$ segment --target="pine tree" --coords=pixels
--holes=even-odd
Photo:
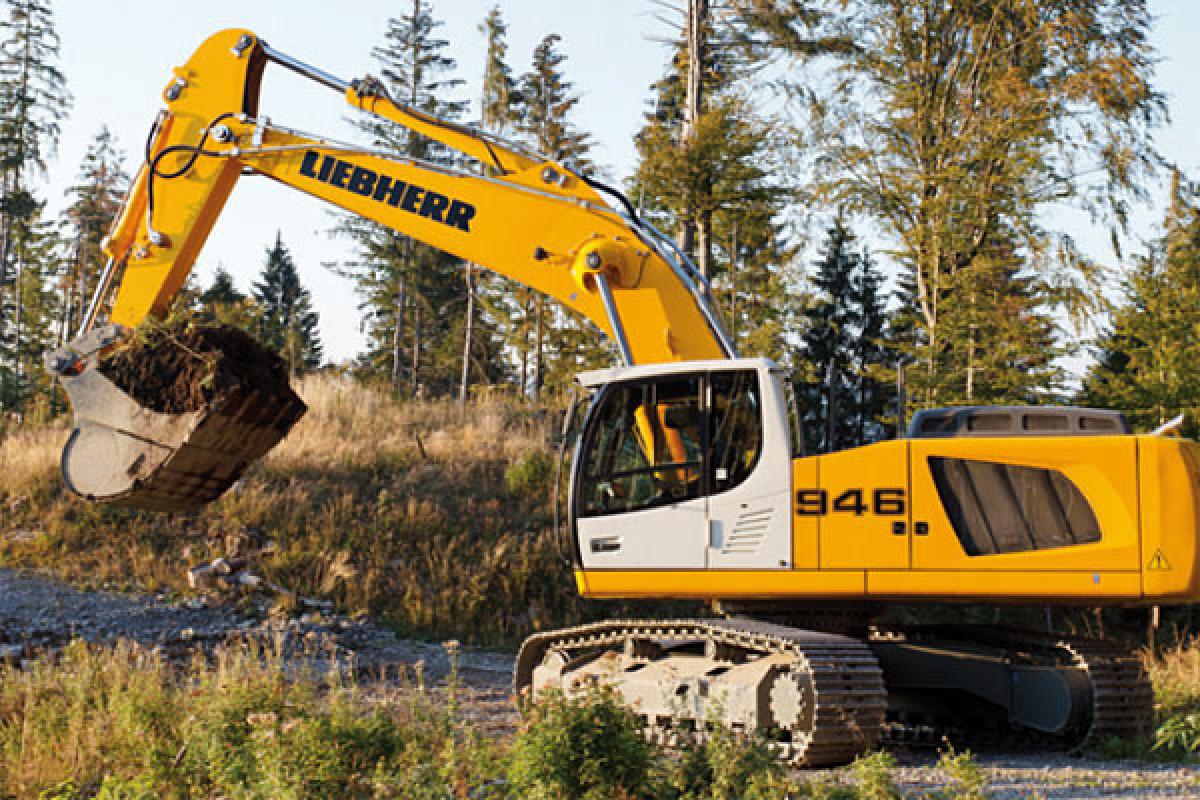
[[[892,343],[888,322],[887,298],[883,290],[884,276],[869,251],[864,248],[859,259],[859,268],[854,276],[852,295],[858,317],[856,335],[851,349],[855,368],[851,390],[850,444],[856,446],[871,443],[895,434],[896,414],[895,369],[898,355]]]
[[[300,283],[298,273],[290,252],[282,241],[281,234],[277,233],[275,244],[267,250],[265,263],[261,278],[253,287],[254,296],[261,308],[259,323],[259,339],[264,345],[278,351],[284,359],[293,378],[321,366],[322,350],[317,329],[319,315],[311,309],[311,294]]]
[[[831,452],[879,440],[888,434],[889,411],[895,407],[890,379],[896,356],[887,340],[886,300],[882,293],[883,277],[868,252],[855,249],[855,239],[839,217],[829,231],[812,283],[818,294],[804,314],[804,366],[800,372],[805,444],[808,452]]]
[[[526,289],[515,293],[515,314],[520,320],[516,349],[520,355],[522,387],[536,400],[545,387],[557,393],[565,390],[579,370],[609,362],[609,350],[597,346],[604,338],[590,323],[540,293]],[[517,82],[519,117],[517,127],[533,148],[576,172],[589,172],[592,166],[588,154],[592,145],[589,135],[578,130],[572,123],[570,117],[580,98],[565,75],[564,67],[567,57],[559,48],[562,37],[552,32],[544,37],[533,50],[530,69]]]
[[[4,349],[5,360],[13,366],[11,372],[3,373],[5,386],[2,400],[6,406],[22,413],[37,405],[45,407],[52,402],[56,384],[43,367],[43,354],[59,342],[61,303],[55,290],[63,272],[63,243],[56,225],[42,217],[42,209],[40,205],[34,216],[15,220],[11,234],[11,245],[17,270],[14,279],[11,306],[5,310],[12,321],[12,335]]]
[[[859,266],[860,256],[852,249],[853,237],[838,219],[828,232],[827,240],[811,282],[819,294],[805,314],[804,355],[808,368],[803,387],[804,430],[807,452],[832,452],[840,449],[850,440],[851,424],[842,411],[845,389],[852,366],[852,339],[858,320],[851,298],[854,275]]]
[[[1060,307],[1078,321],[1097,308],[1100,267],[1078,251],[1070,237],[1044,227],[1042,211],[1055,204],[1077,204],[1109,225],[1115,242],[1125,233],[1130,202],[1142,196],[1157,161],[1150,135],[1164,114],[1164,100],[1153,84],[1154,53],[1148,36],[1152,19],[1143,0],[1017,0],[1001,3],[972,0],[917,4],[896,0],[852,0],[824,27],[855,44],[840,51],[833,77],[819,91],[811,81],[798,81],[794,90],[811,112],[801,125],[814,143],[812,165],[818,196],[852,212],[869,214],[896,243],[896,256],[907,275],[913,368],[908,378],[921,406],[1034,395],[1046,370],[1037,361],[1055,310]],[[786,38],[813,21],[797,19],[772,40],[794,57],[812,55]],[[1011,327],[1016,319],[1036,329],[1027,337]],[[1036,365],[1022,381],[1019,373],[1029,362]]]
[[[357,242],[360,258],[340,270],[357,281],[369,339],[367,352],[359,359],[360,374],[369,379],[384,379],[396,390],[407,376],[409,391],[415,394],[422,385],[434,391],[450,390],[460,378],[461,359],[445,360],[442,339],[463,328],[459,322],[465,311],[464,287],[459,277],[460,261],[434,248],[372,222],[348,216],[337,229]],[[443,119],[456,119],[465,110],[466,102],[451,98],[464,82],[452,76],[457,63],[445,53],[448,43],[435,35],[442,23],[433,18],[428,0],[411,0],[410,12],[389,20],[383,44],[372,49],[390,96],[398,102]],[[375,146],[434,163],[456,164],[456,157],[443,146],[403,127],[375,117],[365,117],[357,122],[370,136]]]
[[[0,302],[6,310],[0,321],[0,338],[8,340],[7,350],[17,361],[0,367],[15,371],[12,380],[20,385],[22,365],[18,354],[29,348],[19,339],[29,276],[42,273],[44,265],[24,262],[19,259],[38,251],[36,230],[42,205],[30,190],[31,178],[43,172],[57,144],[61,122],[72,102],[62,74],[57,65],[59,45],[51,5],[44,0],[6,0],[0,20]],[[25,320],[24,329],[31,330]]]
[[[722,4],[689,1],[667,74],[652,86],[654,106],[636,140],[640,161],[630,189],[644,211],[662,229],[676,228],[681,245],[711,282],[726,312],[735,341],[742,353],[769,356],[785,363],[791,359],[788,343],[794,324],[789,300],[795,289],[788,267],[795,256],[781,221],[787,197],[775,176],[783,174],[781,139],[771,133],[778,122],[755,113],[752,87],[747,84],[757,64],[753,54],[730,46],[742,36],[741,19]]]
[[[489,276],[468,262],[464,270],[467,300],[463,329],[463,346],[458,398],[460,405],[466,402],[473,367],[485,380],[501,372],[496,367],[501,362],[493,317],[478,319],[477,307],[481,296],[494,295],[494,285],[500,284],[502,293],[507,296],[516,288],[514,284],[497,276]],[[514,104],[515,84],[507,60],[507,26],[498,7],[492,7],[479,28],[486,44],[481,101],[481,127],[493,133],[504,133],[515,120]],[[480,349],[493,353],[483,360],[478,359]],[[494,302],[490,304],[484,301],[484,307],[502,305]]]
[[[212,282],[208,288],[197,293],[195,313],[197,320],[206,324],[227,325],[255,334],[262,330],[264,326],[261,308],[254,298],[248,297],[237,289],[232,276],[223,265],[218,265]],[[268,260],[272,257],[269,251]]]
[[[1110,327],[1096,344],[1097,363],[1088,370],[1079,398],[1083,404],[1122,410],[1141,431],[1151,429],[1182,413],[1185,417],[1184,435],[1193,439],[1200,435],[1200,190],[1176,171],[1172,181],[1171,200],[1160,238],[1150,243],[1124,282],[1124,302],[1114,312]]]
[[[72,201],[64,213],[68,237],[71,242],[72,259],[63,290],[62,324],[65,336],[72,334],[91,300],[106,260],[101,248],[103,241],[124,201],[129,179],[123,168],[124,156],[107,126],[102,126],[89,147],[81,163],[76,185],[67,189]]]

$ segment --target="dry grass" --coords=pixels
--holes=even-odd
[[[67,436],[67,429],[59,424],[51,426],[22,427],[0,434],[0,473],[3,477],[3,490],[11,494],[27,488],[34,481],[43,480],[58,466],[60,453]]]
[[[1185,709],[1195,710],[1200,709],[1200,637],[1192,637],[1166,649],[1156,656],[1147,651],[1144,655],[1144,661],[1155,690],[1155,695],[1164,716]]]
[[[309,376],[296,388],[310,410],[289,436],[266,458],[267,465],[273,468],[364,468],[423,448],[428,457],[444,462],[488,460],[512,460],[544,446],[546,431],[537,414],[524,405],[496,400],[473,402],[464,409],[448,401],[397,403],[381,392],[364,388],[348,378]]]
[[[450,402],[399,402],[345,380],[323,376],[306,379],[299,390],[311,409],[285,441],[236,488],[204,511],[190,515],[147,514],[89,504],[65,492],[57,473],[57,454],[65,433],[60,429],[33,428],[9,435],[0,446],[8,471],[0,491],[0,506],[10,510],[0,523],[0,563],[48,569],[83,585],[186,592],[186,567],[230,552],[231,541],[275,542],[275,554],[259,567],[268,577],[299,592],[334,599],[342,609],[374,611],[403,632],[507,644],[535,629],[577,620],[589,614],[575,595],[568,570],[560,563],[550,527],[549,486],[543,481],[506,481],[506,474],[530,462],[546,463],[551,413],[504,400],[479,401],[462,408]]]
[[[0,797],[76,800],[95,797],[128,799],[214,797],[264,798],[400,798],[446,796],[459,786],[481,786],[493,771],[497,748],[468,729],[437,696],[417,687],[372,695],[369,701],[335,672],[323,680],[288,669],[271,642],[254,640],[217,650],[211,662],[199,657],[183,669],[169,667],[156,653],[126,643],[102,649],[75,642],[56,659],[44,658],[24,669],[0,667]]]

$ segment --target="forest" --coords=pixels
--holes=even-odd
[[[648,84],[633,173],[615,177],[593,160],[594,138],[574,123],[581,92],[571,77],[570,42],[549,30],[530,54],[510,53],[505,16],[496,6],[477,25],[485,57],[482,75],[462,74],[433,2],[400,3],[370,54],[392,97],[444,119],[467,122],[526,144],[578,172],[614,177],[647,217],[674,237],[709,280],[742,355],[766,355],[789,367],[803,402],[806,444],[817,453],[894,436],[897,419],[921,408],[959,404],[1072,403],[1122,409],[1141,430],[1185,413],[1187,434],[1196,434],[1200,203],[1195,182],[1156,151],[1154,133],[1169,118],[1166,98],[1155,86],[1152,16],[1145,2],[960,2],[926,7],[883,0],[697,0],[647,3],[666,61]],[[222,268],[209,285],[190,284],[178,304],[202,319],[241,326],[284,355],[293,375],[333,368],[404,397],[458,397],[497,390],[535,402],[556,402],[580,369],[612,363],[613,353],[596,330],[554,301],[394,231],[347,215],[330,221],[346,257],[330,267],[355,285],[367,347],[348,363],[326,364],[311,301],[286,241],[265,242],[258,281],[244,294]],[[63,127],[71,124],[72,95],[61,68],[54,5],[46,0],[6,0],[0,26],[0,398],[9,422],[64,414],[66,402],[41,364],[44,352],[72,338],[104,265],[103,240],[137,167],[136,146],[98,130],[57,217],[42,186]],[[462,157],[391,123],[364,116],[353,119],[366,143],[400,154],[448,164]],[[1085,252],[1050,212],[1065,205],[1080,210],[1112,243],[1105,253]],[[1166,195],[1153,237],[1135,237],[1130,215]],[[897,371],[904,371],[906,408],[898,408]]]

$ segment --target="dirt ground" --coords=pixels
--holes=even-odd
[[[319,668],[335,659],[356,666],[361,683],[369,689],[372,681],[412,681],[418,670],[430,687],[444,681],[450,664],[442,644],[403,639],[369,619],[314,613],[291,619],[263,618],[252,603],[212,604],[193,600],[178,602],[161,597],[78,590],[49,577],[25,571],[0,569],[0,656],[11,662],[63,645],[75,636],[100,644],[126,637],[182,658],[195,649],[252,635],[267,634],[292,658]],[[1057,800],[1083,798],[1200,798],[1200,768],[1089,759],[1061,755],[982,753],[977,759],[989,778],[991,797],[999,799],[1036,797]],[[516,720],[510,696],[512,654],[460,648],[457,661],[466,696],[465,711],[486,729],[497,732],[511,730]],[[900,752],[898,778],[903,788],[915,792],[937,790],[940,775],[933,767],[937,754],[925,752]]]

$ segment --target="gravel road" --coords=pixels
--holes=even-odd
[[[310,614],[286,621],[256,618],[234,604],[214,605],[196,601],[176,602],[161,597],[80,590],[33,572],[0,569],[0,657],[15,661],[39,651],[56,649],[76,636],[98,644],[126,638],[181,656],[194,649],[263,630],[294,644],[288,650],[303,659],[304,643],[316,641],[344,657],[353,657],[363,678],[406,671],[411,676],[418,663],[426,680],[433,684],[445,678],[449,665],[445,648],[438,644],[402,639],[370,619],[351,619],[331,614]],[[1085,798],[1200,798],[1200,768],[1084,759],[1065,756],[987,753],[976,758],[987,774],[992,798],[1043,798],[1050,800]],[[459,670],[469,697],[468,712],[487,729],[509,730],[516,719],[507,695],[511,679],[512,655],[465,648],[458,655]],[[942,777],[933,766],[936,757],[923,754],[901,754],[897,776],[903,788],[916,794],[939,789]]]

